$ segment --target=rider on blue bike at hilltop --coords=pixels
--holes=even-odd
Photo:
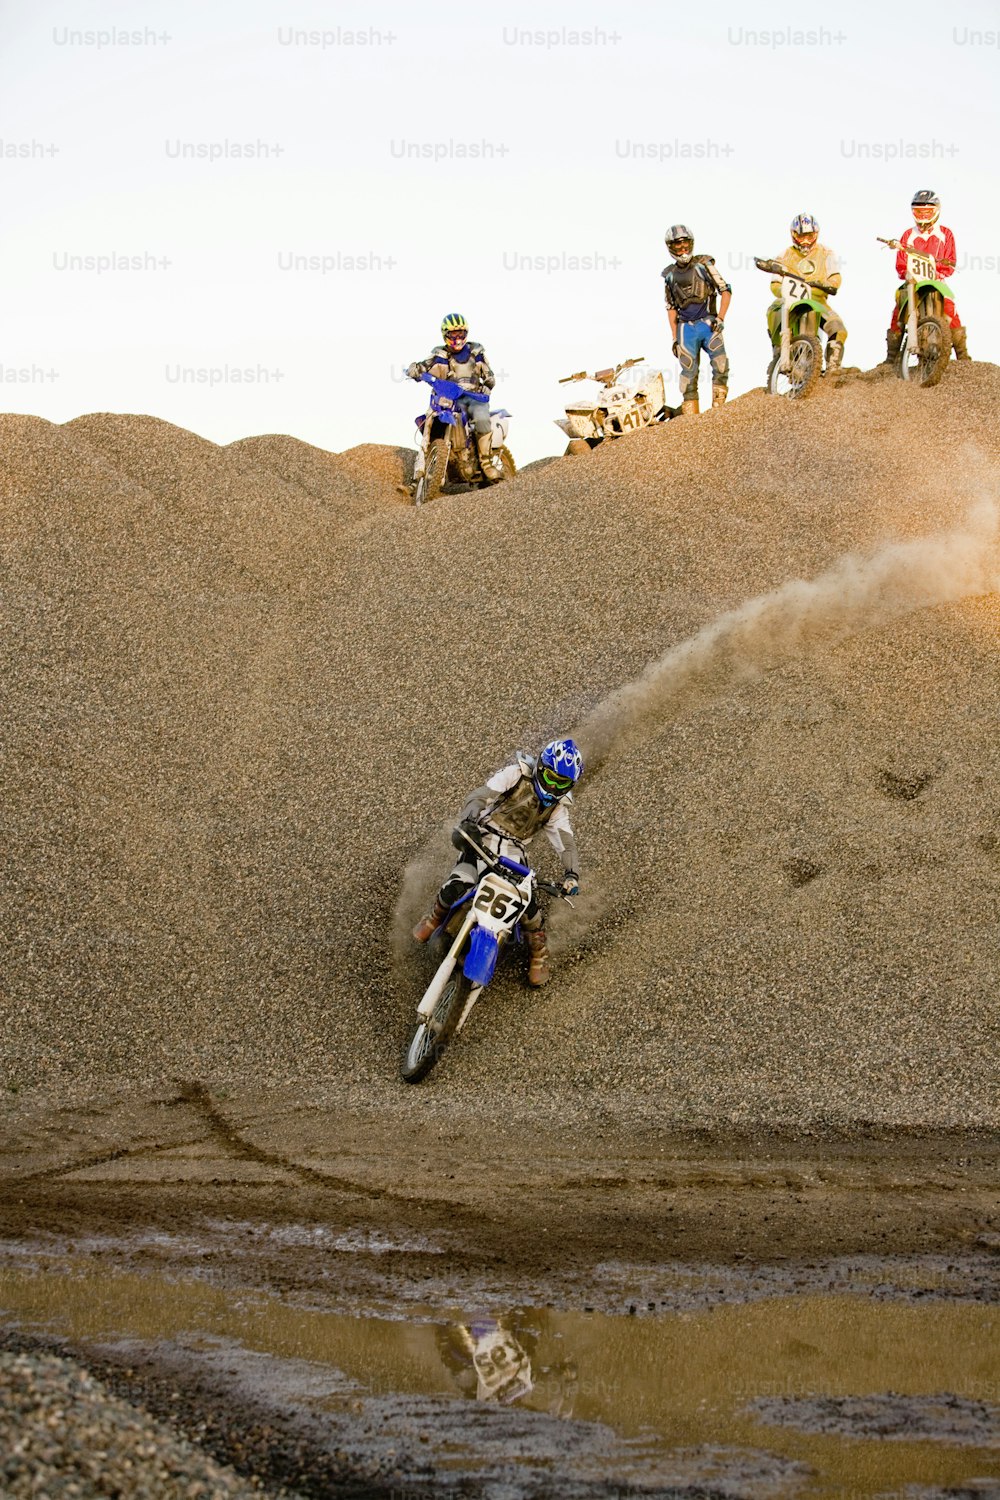
[[[466,318],[457,313],[445,315],[441,327],[443,345],[436,346],[426,360],[411,363],[406,370],[406,377],[417,381],[425,372],[439,379],[453,381],[471,393],[488,392],[494,388],[495,377],[481,344],[469,340]],[[484,476],[491,484],[504,477],[499,458],[492,452],[492,427],[488,402],[461,398],[461,403],[474,428],[480,465]]]
[[[426,944],[445,921],[451,907],[476,885],[488,866],[476,857],[462,836],[466,833],[493,857],[504,856],[526,865],[525,847],[542,828],[558,854],[564,869],[562,892],[571,897],[579,891],[578,856],[568,808],[573,789],[583,771],[583,760],[572,738],[547,742],[536,758],[519,751],[514,762],[500,770],[470,794],[462,808],[453,841],[463,854],[438,893],[432,911],[417,924],[412,935],[417,942]],[[521,923],[530,953],[528,983],[535,988],[545,984],[549,977],[549,953],[542,911],[534,897]]]

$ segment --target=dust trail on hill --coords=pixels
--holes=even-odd
[[[971,506],[961,526],[940,535],[889,544],[868,555],[848,554],[813,580],[796,579],[717,618],[600,702],[574,730],[590,775],[652,714],[678,716],[775,667],[797,653],[879,626],[913,612],[1000,590],[1000,506],[984,498]],[[431,837],[406,866],[394,915],[393,945],[397,983],[413,977],[417,961],[409,931],[448,867],[446,829]]]
[[[866,557],[849,553],[815,580],[794,580],[723,615],[652,663],[638,678],[616,690],[592,710],[574,732],[591,774],[649,714],[680,714],[775,666],[793,654],[868,629],[876,628],[901,615],[1000,590],[1000,507],[985,499],[972,506],[962,526],[937,536],[887,545]]]

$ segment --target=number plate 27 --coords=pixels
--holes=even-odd
[[[807,282],[795,277],[787,276],[782,279],[782,297],[787,300],[794,301],[811,300],[812,292]]]

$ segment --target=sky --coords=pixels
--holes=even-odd
[[[995,184],[1000,86],[1000,12],[993,3],[875,7],[850,1],[799,23],[785,7],[728,3],[459,6],[233,3],[0,0],[0,408],[63,421],[90,411],[148,412],[219,442],[275,431],[336,451],[367,441],[409,446],[425,394],[402,371],[438,343],[442,315],[461,311],[498,373],[495,403],[513,412],[509,443],[519,464],[565,448],[555,424],[568,396],[558,377],[636,357],[666,372],[668,401],[679,400],[660,277],[666,226],[683,220],[734,286],[726,331],[733,395],[762,384],[769,350],[764,318],[770,287],[752,257],[782,252],[794,214],[812,212],[842,263],[844,286],[834,305],[848,326],[847,363],[869,366],[881,358],[895,283],[892,253],[875,240],[907,228],[913,190],[935,188],[959,249],[953,287],[973,357],[997,359],[1000,223]]]

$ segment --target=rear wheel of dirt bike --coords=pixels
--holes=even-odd
[[[803,399],[811,394],[819,381],[822,371],[822,348],[818,336],[802,334],[792,338],[790,346],[790,367],[787,375],[780,372],[780,349],[776,350],[767,371],[767,388],[770,394],[792,399]]]
[[[510,452],[506,447],[502,447],[498,455],[503,473],[503,479],[509,479],[515,476],[517,472],[515,462]]]
[[[471,983],[462,972],[459,959],[428,1021],[419,1021],[404,1052],[401,1067],[402,1080],[414,1084],[423,1080],[439,1060],[452,1038],[471,988]]]
[[[418,483],[413,502],[418,506],[439,497],[446,478],[448,453],[448,445],[445,439],[437,439],[432,441],[426,455],[424,474]]]
[[[952,343],[950,327],[944,317],[929,314],[921,317],[918,322],[918,347],[915,355],[910,352],[905,328],[901,345],[899,371],[902,379],[918,384],[924,388],[936,385],[940,380],[949,361]]]
[[[589,444],[586,439],[578,438],[574,438],[569,440],[564,456],[576,456],[589,454],[591,450]]]

